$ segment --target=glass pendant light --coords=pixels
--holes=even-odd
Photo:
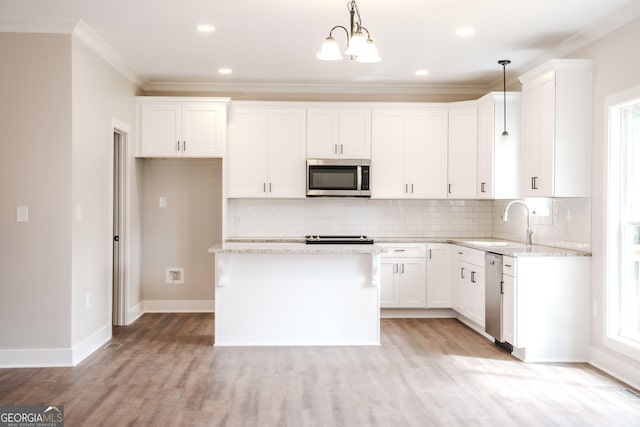
[[[325,41],[322,45],[320,52],[316,54],[317,58],[321,60],[329,60],[331,61],[344,59],[340,52],[340,49],[337,43],[333,37],[330,36],[325,39]]]

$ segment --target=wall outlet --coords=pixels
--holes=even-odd
[[[159,197],[159,208],[167,208],[167,198],[162,196],[163,197]]]
[[[28,216],[28,206],[17,206],[16,209],[16,222],[19,223],[26,223],[29,221]]]
[[[184,269],[182,268],[167,268],[166,271],[166,284],[183,284],[184,282]]]

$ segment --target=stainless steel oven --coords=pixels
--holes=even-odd
[[[362,159],[355,160],[339,159],[307,159],[307,196],[336,196],[367,197],[371,197],[370,180],[370,160]]]

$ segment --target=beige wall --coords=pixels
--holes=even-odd
[[[0,349],[20,349],[69,348],[71,343],[71,196],[72,192],[71,171],[72,128],[71,123],[71,44],[69,35],[53,35],[0,33],[0,51],[3,55],[0,70],[0,91],[2,98],[0,105],[0,144],[2,151],[0,158],[0,254]],[[29,223],[16,223],[16,205],[27,205],[29,209]]]
[[[596,61],[594,77],[593,104],[592,201],[592,250],[593,254],[592,279],[592,298],[597,308],[597,314],[592,319],[592,327],[591,344],[599,351],[616,360],[620,360],[635,370],[635,383],[640,385],[640,363],[611,350],[603,345],[603,333],[605,325],[604,312],[604,301],[605,265],[604,252],[606,248],[604,223],[607,204],[605,189],[607,179],[606,172],[607,150],[607,113],[605,109],[605,99],[609,96],[630,88],[640,86],[640,63],[637,42],[640,38],[640,20],[635,20],[613,33],[572,54],[575,58],[592,58]],[[616,366],[608,367],[615,371]]]
[[[142,290],[145,301],[159,300],[163,301],[190,300],[200,300],[211,301],[214,297],[214,284],[213,256],[207,252],[212,245],[221,242],[222,161],[218,159],[188,160],[174,160],[146,159],[139,161],[143,163],[143,205]],[[169,285],[165,283],[165,270],[170,267],[184,268],[184,284],[173,284]],[[159,209],[159,200],[161,196],[167,198],[167,208]]]
[[[122,76],[82,42],[73,37],[72,44],[73,142],[72,157],[72,199],[69,209],[72,215],[72,345],[77,344],[102,328],[111,328],[112,268],[112,216],[113,142],[112,123],[114,119],[130,128],[129,151],[129,187],[132,193],[129,202],[131,233],[123,238],[121,245],[130,244],[130,262],[126,267],[129,279],[129,289],[128,308],[140,303],[141,299],[139,266],[140,262],[140,233],[137,182],[139,175],[133,160],[135,113],[133,98],[136,93],[136,87]],[[76,217],[76,210],[80,205],[82,213],[81,218]]]

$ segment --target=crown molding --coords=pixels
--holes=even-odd
[[[148,82],[141,76],[125,58],[101,37],[87,24],[83,21],[79,20],[73,30],[72,35],[77,39],[82,42],[99,56],[101,57],[128,80],[139,87],[144,87]]]
[[[148,82],[143,88],[145,92],[173,92],[196,93],[244,93],[267,94],[273,93],[286,94],[367,94],[400,95],[483,95],[487,93],[487,85],[439,85],[375,84],[347,84],[313,83],[262,83],[248,82],[244,83],[216,82],[156,82]]]
[[[602,38],[635,20],[640,18],[640,2],[635,1],[631,1],[621,8],[598,21],[594,23],[584,30],[571,36],[546,53],[516,69],[521,75],[536,67],[556,58],[565,58],[580,49]]]
[[[126,60],[123,56],[112,47],[87,24],[84,21],[75,19],[59,19],[33,20],[0,18],[0,32],[46,34],[68,34],[85,44],[89,48],[128,80],[139,87],[143,87],[148,83]]]
[[[73,31],[78,21],[73,19],[65,18],[54,18],[45,20],[39,19],[22,19],[0,18],[0,32],[11,33],[24,33],[57,34],[71,34]]]

